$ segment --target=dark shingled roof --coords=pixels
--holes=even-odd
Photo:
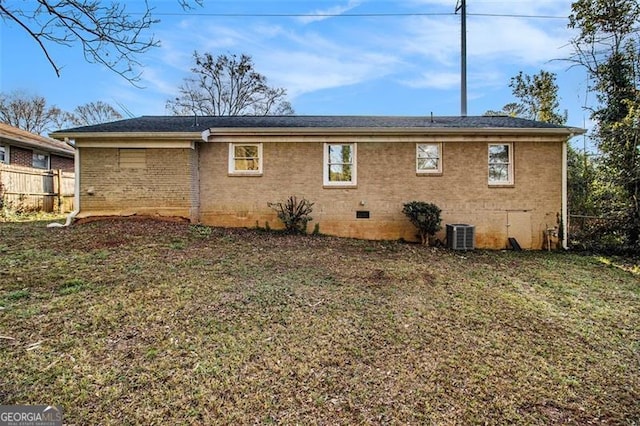
[[[541,122],[505,116],[470,116],[466,117],[452,116],[444,117],[412,116],[306,116],[288,115],[282,116],[145,116],[89,126],[61,130],[54,133],[135,132],[200,132],[212,128],[430,128],[434,129],[445,128],[480,128],[541,129],[566,128],[568,127]]]

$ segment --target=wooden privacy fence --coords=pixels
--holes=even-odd
[[[38,211],[62,213],[73,211],[73,206],[75,183],[75,173],[59,170],[43,170],[20,166],[0,164],[0,188],[1,202],[5,209],[21,213]]]

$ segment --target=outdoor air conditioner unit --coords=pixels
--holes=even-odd
[[[447,247],[454,250],[473,250],[475,243],[475,228],[473,225],[463,224],[447,224],[446,229]]]

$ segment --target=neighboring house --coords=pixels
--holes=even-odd
[[[51,136],[75,140],[79,162],[79,177],[76,188],[78,217],[139,214],[183,217],[197,223],[230,227],[279,226],[277,216],[266,203],[286,200],[292,194],[314,202],[311,227],[318,223],[320,233],[354,238],[415,240],[416,230],[402,213],[403,203],[415,200],[433,202],[442,209],[443,223],[463,223],[475,226],[476,247],[499,249],[506,247],[509,236],[515,238],[523,248],[542,249],[548,228],[563,226],[566,234],[567,197],[566,190],[566,150],[568,138],[584,130],[509,117],[408,117],[306,116],[178,117],[146,116],[114,122],[60,131]],[[444,239],[444,229],[437,237]]]
[[[64,142],[28,132],[23,130],[0,122],[0,163],[48,170],[49,169],[61,169],[67,171],[74,171],[74,149]]]

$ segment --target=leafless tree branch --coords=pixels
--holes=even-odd
[[[290,103],[286,99],[286,90],[282,88],[273,88],[268,86],[266,77],[255,71],[253,62],[250,56],[244,54],[239,56],[233,55],[220,55],[214,58],[209,52],[202,55],[194,52],[195,65],[192,69],[193,76],[187,77],[179,88],[179,96],[166,102],[166,109],[177,115],[188,115],[192,114],[207,115],[281,115],[294,114]]]
[[[140,79],[140,73],[135,71],[140,65],[137,57],[160,44],[152,35],[146,36],[149,29],[160,20],[152,18],[152,9],[146,0],[143,2],[144,8],[141,18],[136,18],[129,12],[125,3],[116,1],[106,4],[99,0],[36,0],[27,2],[21,1],[10,2],[0,1],[0,18],[15,23],[26,32],[38,45],[53,68],[56,75],[60,77],[61,67],[58,62],[51,54],[51,45],[81,45],[85,59],[89,62],[101,64],[121,76],[135,85]],[[196,5],[202,6],[204,0],[177,0],[181,7],[187,11]]]

